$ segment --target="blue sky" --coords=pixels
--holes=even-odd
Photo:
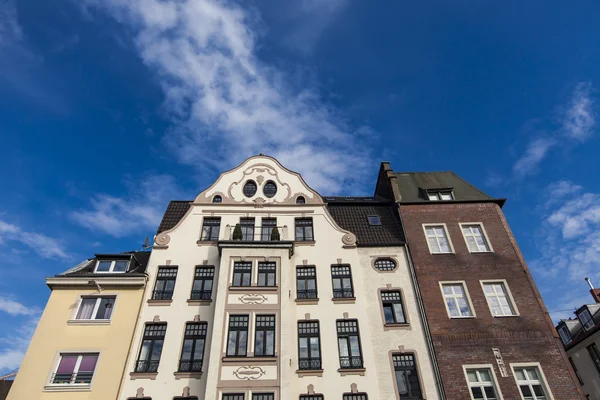
[[[0,174],[0,249],[4,261],[0,267],[0,372],[16,368],[49,294],[43,278],[67,269],[95,253],[134,250],[154,232],[169,199],[191,199],[223,171],[260,152],[278,157],[285,165],[302,173],[309,184],[324,194],[371,195],[380,161],[388,160],[396,171],[452,170],[493,196],[509,198],[504,211],[554,318],[569,315],[569,309],[589,300],[584,276],[600,285],[600,191],[598,184],[600,49],[599,3],[593,0],[567,3],[557,1],[495,2],[465,0],[424,2],[336,0],[165,1],[149,0],[58,0],[53,2],[0,0],[0,156],[4,173]]]

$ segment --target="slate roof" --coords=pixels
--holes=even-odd
[[[0,380],[0,400],[6,400],[13,382],[13,380]]]
[[[571,334],[571,341],[564,345],[565,350],[569,350],[586,339],[596,334],[600,331],[600,304],[588,304],[579,308],[578,311],[585,307],[587,307],[591,314],[594,325],[591,329],[585,330],[579,321],[579,319],[575,319],[561,320],[556,327],[557,331],[562,324],[565,324]]]
[[[129,252],[113,254],[96,254],[95,257],[84,261],[76,266],[62,273],[55,275],[55,277],[95,277],[99,276],[106,277],[140,276],[144,276],[144,275],[150,255],[149,251],[136,251],[132,252]],[[93,272],[96,265],[96,261],[100,259],[128,259],[132,257],[132,262],[129,266],[129,270],[125,274],[121,273],[104,273],[98,274]]]
[[[191,206],[191,201],[174,200],[170,202],[166,209],[160,224],[157,230],[157,234],[170,229],[176,226],[176,225],[186,213]]]
[[[396,172],[397,182],[401,197],[401,203],[409,203],[432,202],[428,199],[426,191],[436,189],[452,189],[454,197],[454,201],[495,201],[504,203],[504,199],[494,199],[472,185],[451,171],[444,171],[442,172]]]

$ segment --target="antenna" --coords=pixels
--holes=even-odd
[[[142,251],[149,250],[147,249],[151,248],[149,241],[149,239],[146,235],[143,245],[142,243]]]

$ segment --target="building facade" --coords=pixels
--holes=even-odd
[[[46,280],[52,292],[8,396],[8,400],[38,399],[45,400],[95,400],[116,399],[120,389],[119,384],[125,368],[146,283],[145,269],[150,253],[146,251],[116,254],[100,254],[63,273]]]
[[[149,281],[119,400],[134,399],[310,400],[329,399],[359,400],[369,399],[440,399],[411,276],[401,228],[393,200],[373,198],[323,198],[306,184],[299,174],[291,172],[270,157],[257,156],[222,174],[215,183],[192,200],[171,202],[159,228],[148,267]]]
[[[399,210],[427,319],[425,323],[429,328],[445,393],[448,399],[581,399],[582,394],[538,291],[502,212],[504,200],[491,198],[451,172],[417,173],[395,173],[385,162],[381,169],[377,191],[383,195],[393,195],[398,202]]]
[[[600,289],[591,288],[590,292],[595,303],[592,303],[583,305],[574,312],[576,318],[571,318],[562,320],[556,325],[556,329],[562,341],[570,363],[585,394],[588,399],[596,400],[600,400]]]

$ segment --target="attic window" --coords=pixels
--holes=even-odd
[[[252,197],[256,194],[257,190],[257,183],[252,180],[248,180],[245,184],[243,188],[243,192],[246,197]]]
[[[268,181],[264,186],[263,191],[264,195],[269,198],[270,198],[274,197],[277,192],[277,188],[276,184],[272,181]]]
[[[215,203],[222,203],[222,197],[219,195],[215,195],[213,198],[212,202]]]
[[[382,223],[379,215],[372,215],[367,217],[369,225],[374,226],[378,226],[382,225]]]
[[[559,335],[562,341],[565,345],[571,341],[571,335],[569,330],[566,325],[561,325],[558,330]]]
[[[577,314],[577,316],[585,330],[589,330],[590,329],[594,326],[594,322],[590,312],[588,308],[587,307]]]
[[[296,199],[296,204],[305,204],[306,202],[305,198],[302,196],[298,196]]]
[[[452,200],[454,199],[453,195],[452,190],[427,190],[427,195],[429,200],[432,201],[443,201]]]
[[[95,271],[97,273],[125,273],[127,270],[129,264],[129,260],[98,260]]]

